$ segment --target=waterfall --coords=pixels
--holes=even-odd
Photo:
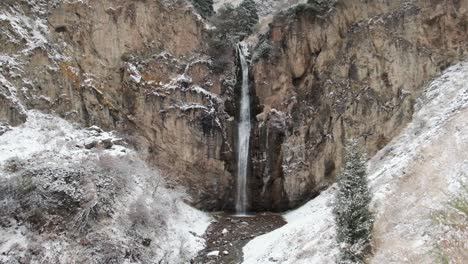
[[[247,189],[248,162],[249,154],[249,146],[251,126],[250,117],[250,108],[249,85],[248,79],[249,77],[249,67],[245,57],[248,56],[248,49],[247,44],[241,42],[238,46],[238,52],[241,64],[242,74],[242,82],[240,106],[240,113],[238,127],[237,161],[237,187],[236,210],[238,214],[246,214],[248,204]]]

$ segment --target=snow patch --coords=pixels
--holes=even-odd
[[[141,74],[138,70],[136,66],[130,63],[125,63],[126,68],[130,74],[130,78],[137,84],[141,82],[142,78]]]

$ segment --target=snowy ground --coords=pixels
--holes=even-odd
[[[370,183],[374,196],[372,207],[376,214],[376,223],[374,229],[374,256],[370,263],[431,263],[431,256],[430,252],[437,241],[438,228],[431,219],[431,212],[444,206],[452,193],[456,192],[463,182],[467,183],[468,158],[468,62],[463,62],[451,67],[443,74],[426,87],[424,95],[417,103],[413,121],[403,132],[369,161],[369,173]],[[333,263],[337,250],[334,241],[335,233],[331,206],[333,186],[319,196],[302,207],[285,215],[288,225],[253,240],[244,247],[244,263],[252,264],[273,263]]]
[[[138,263],[170,263],[187,262],[200,250],[204,248],[204,240],[200,238],[210,223],[210,217],[190,207],[181,201],[185,198],[182,190],[167,189],[164,185],[164,181],[154,169],[148,167],[138,157],[134,151],[125,146],[124,142],[113,133],[104,132],[97,127],[82,129],[60,118],[34,111],[28,111],[28,122],[18,127],[8,129],[0,138],[0,263],[70,263],[79,262],[92,263],[111,258],[119,263],[127,262]],[[52,195],[41,204],[36,204],[45,208],[42,216],[36,217],[25,201],[34,202],[38,199],[27,200],[29,195]],[[96,216],[90,220],[84,232],[77,232],[73,227],[82,218],[76,217],[85,212],[89,204]],[[75,199],[77,205],[65,208],[74,217],[68,217],[56,212],[66,205],[55,202],[55,196],[63,197],[67,200]],[[76,180],[72,180],[75,173],[81,176]],[[42,173],[42,178],[37,176],[35,172]],[[54,206],[50,211],[45,205]]]
[[[244,248],[244,263],[249,264],[274,263],[295,263],[299,264],[314,263],[334,263],[333,255],[336,253],[333,240],[335,235],[335,231],[333,227],[333,218],[329,202],[333,192],[331,187],[315,199],[298,209],[284,215],[288,224],[270,233],[256,238],[247,244]]]

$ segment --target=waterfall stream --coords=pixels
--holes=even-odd
[[[237,160],[237,187],[236,210],[237,214],[246,214],[248,205],[247,188],[248,162],[249,154],[249,146],[251,126],[250,117],[250,107],[249,84],[248,80],[249,74],[249,67],[246,58],[248,55],[248,49],[247,44],[241,42],[238,46],[238,51],[241,64],[242,74],[242,86],[241,90],[240,113],[238,128]]]

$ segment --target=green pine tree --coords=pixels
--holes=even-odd
[[[213,1],[214,0],[192,0],[192,4],[202,17],[206,18],[210,17],[214,14]]]
[[[242,33],[243,37],[245,37],[249,35],[253,32],[255,26],[258,22],[259,21],[259,17],[257,12],[256,3],[252,0],[245,0],[241,2],[237,8],[238,17],[239,21],[238,20],[240,30],[239,30],[241,35]]]
[[[219,73],[225,70],[225,66],[229,63],[229,59],[225,55],[231,53],[238,43],[250,35],[253,31],[255,26],[258,22],[259,18],[257,12],[256,5],[253,0],[245,0],[236,7],[229,3],[225,4],[218,9],[216,14],[210,19],[215,28],[211,33],[211,36],[209,41],[210,49],[209,51],[212,58],[212,62],[211,66],[213,71]]]
[[[337,242],[340,248],[340,253],[337,260],[338,264],[364,263],[365,257],[370,251],[370,246],[371,236],[374,220],[373,214],[369,211],[369,206],[371,199],[371,195],[368,186],[366,171],[366,163],[357,141],[353,139],[346,147],[345,154],[344,167],[337,180],[338,189],[335,196],[334,210],[333,211],[337,227]]]

